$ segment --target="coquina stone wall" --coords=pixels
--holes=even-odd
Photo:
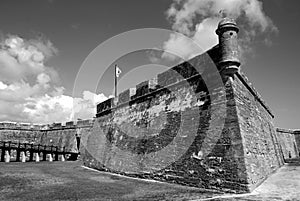
[[[299,148],[300,144],[300,137],[298,133],[298,130],[294,130],[288,129],[277,128],[277,136],[282,153],[284,159],[296,158],[299,157],[300,152]]]
[[[294,130],[295,139],[298,150],[298,157],[300,157],[300,130],[296,129],[298,130]]]
[[[232,77],[222,76],[223,88],[216,81],[217,72],[210,70],[218,63],[219,53],[218,45],[216,47],[204,54],[200,55],[165,72],[160,74],[155,78],[137,85],[135,89],[127,90],[119,95],[118,100],[110,99],[97,105],[97,117],[91,132],[84,137],[83,163],[87,166],[97,169],[135,177],[152,179],[197,187],[237,192],[248,192],[252,190],[283,164],[283,156],[279,149],[276,131],[272,122],[273,114],[266,104],[252,86],[244,75],[238,73]],[[201,72],[201,77],[197,72]]]
[[[26,143],[34,144],[38,144],[52,146],[50,145],[57,146],[61,149],[65,148],[65,151],[70,152],[77,153],[79,152],[78,147],[79,141],[78,141],[82,134],[83,133],[89,132],[93,124],[93,120],[81,120],[75,123],[73,122],[67,122],[65,126],[60,123],[56,123],[49,125],[35,125],[19,123],[0,123],[0,141],[6,141]]]
[[[244,152],[242,157],[246,168],[247,176],[247,180],[250,191],[259,185],[263,181],[273,172],[279,168],[284,162],[282,153],[281,153],[278,139],[276,135],[276,130],[272,122],[274,116],[269,108],[244,75],[240,73],[237,73],[235,81],[232,85],[233,88],[237,112],[239,128],[239,133],[240,133]]]

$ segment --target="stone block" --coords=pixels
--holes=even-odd
[[[61,129],[62,127],[62,123],[53,123],[51,127],[53,128],[51,129]]]
[[[148,80],[146,81],[139,83],[141,84],[136,85],[136,93],[134,97],[137,98],[146,94],[149,93],[149,82]]]
[[[156,77],[149,80],[149,91],[151,92],[157,90],[159,88],[158,83],[158,78]]]
[[[74,122],[72,121],[68,122],[66,122],[66,127],[73,127],[74,126]]]
[[[90,124],[90,120],[80,120],[78,121],[77,122],[76,127],[87,126],[91,125]]]
[[[113,107],[114,107],[115,103],[114,105],[114,98],[110,98],[110,99],[105,100],[107,101],[102,102],[97,105],[97,114],[110,109]]]

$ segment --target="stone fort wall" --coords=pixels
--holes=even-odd
[[[219,24],[216,32],[219,36],[219,45],[201,55],[195,57],[187,62],[182,63],[158,75],[152,79],[138,84],[135,88],[124,91],[118,97],[107,100],[97,105],[97,115],[91,132],[82,136],[84,146],[82,151],[84,165],[97,169],[135,177],[146,178],[204,188],[237,192],[250,192],[283,164],[285,155],[282,147],[290,148],[292,143],[285,139],[293,139],[276,130],[272,122],[274,117],[272,112],[245,76],[238,70],[239,66],[237,37],[238,29],[233,19],[224,18]],[[221,75],[221,82],[217,77]]]
[[[65,151],[69,152],[78,153],[79,151],[78,146],[79,144],[78,137],[80,140],[81,134],[89,132],[93,124],[93,120],[81,120],[76,122],[68,122],[64,125],[57,123],[45,125],[36,125],[21,123],[0,123],[0,141],[6,141],[26,143],[34,144],[38,144],[50,146],[57,146],[61,149],[65,148]]]
[[[281,149],[283,157],[286,159],[299,157],[300,155],[300,132],[299,130],[295,130],[287,129],[277,128],[277,135]]]
[[[189,63],[183,63],[159,75],[155,78],[137,85],[135,90],[127,90],[119,95],[117,104],[113,98],[97,105],[97,117],[93,128],[86,138],[83,154],[83,161],[85,165],[96,169],[113,172],[135,177],[147,178],[198,187],[238,192],[246,192],[251,191],[282,165],[284,161],[279,143],[283,143],[278,136],[272,122],[274,116],[269,108],[247,79],[242,73],[235,74],[233,78],[223,77],[224,90],[211,82],[212,90],[207,89],[207,81],[214,77],[214,72],[209,72],[210,66],[209,58],[213,58],[215,63],[218,59],[218,46],[206,53],[194,58]],[[221,128],[222,122],[217,115],[222,115],[222,102],[226,105],[225,125]],[[202,77],[194,71],[192,65],[206,73],[206,78]],[[210,100],[210,94],[225,97],[224,102],[220,99]],[[190,143],[186,148],[190,134],[195,134],[195,138]],[[167,149],[163,148],[171,144],[173,148]],[[169,164],[162,168],[162,164]],[[173,161],[170,165],[167,161]],[[220,132],[219,136],[214,134]],[[177,158],[179,154],[183,155]]]

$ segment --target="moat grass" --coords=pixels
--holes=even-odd
[[[191,188],[170,184],[133,179],[114,175],[83,168],[80,162],[44,162],[36,163],[32,162],[22,163],[17,162],[7,163],[0,162],[0,201],[30,201],[39,200],[43,201],[58,200],[67,200],[100,201],[105,200],[117,201],[121,200],[128,201],[134,200],[138,201],[159,200],[251,200],[300,200],[300,160],[293,160],[290,164],[286,165],[273,175],[251,194],[238,195],[222,194],[201,189]]]
[[[175,185],[144,181],[122,177],[94,171],[81,167],[80,162],[66,162],[49,162],[33,163],[35,162],[21,163],[13,162],[8,164],[4,163],[0,163],[0,201],[24,200],[28,201],[37,200],[47,201],[48,200],[84,200],[88,201],[93,200],[185,200],[211,197],[213,194],[206,191],[194,188],[188,188]]]

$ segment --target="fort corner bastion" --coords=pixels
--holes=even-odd
[[[150,179],[191,186],[239,193],[251,191],[282,165],[289,152],[296,158],[299,144],[295,144],[295,137],[291,133],[277,132],[272,122],[274,115],[270,109],[245,76],[239,70],[240,64],[237,37],[239,30],[234,20],[225,17],[219,24],[216,33],[219,37],[219,44],[206,52],[157,75],[157,77],[139,84],[133,89],[129,89],[119,94],[117,99],[109,99],[97,105],[97,115],[91,132],[81,137],[85,147],[81,152],[84,165],[96,169],[134,177]]]

